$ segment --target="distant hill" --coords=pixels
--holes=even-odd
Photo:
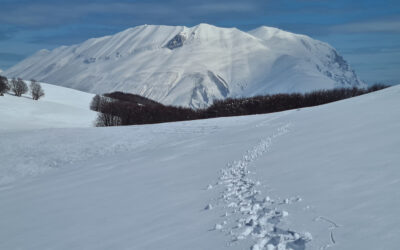
[[[32,100],[28,95],[17,97],[7,94],[4,96],[0,96],[0,132],[5,131],[11,131],[50,128],[85,127],[92,127],[96,118],[96,112],[90,110],[89,105],[94,95],[63,87],[41,83],[45,96],[37,101]]]

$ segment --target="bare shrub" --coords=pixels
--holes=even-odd
[[[121,119],[117,116],[111,115],[113,114],[103,113],[99,113],[96,122],[96,126],[99,127],[114,126],[118,126],[122,125],[121,123]]]
[[[92,100],[90,104],[90,109],[94,111],[100,111],[100,102],[101,100],[99,95],[95,95]]]
[[[8,79],[6,77],[2,76],[0,76],[0,96],[2,96],[9,91],[10,87],[8,81]]]
[[[20,97],[23,93],[24,94],[28,92],[28,87],[26,83],[20,78],[16,79],[17,78],[13,78],[11,81],[11,90],[15,95],[16,96]]]
[[[93,107],[96,107],[99,114],[97,122],[97,126],[110,126],[127,125],[148,124],[211,118],[220,117],[270,113],[299,108],[315,106],[357,96],[382,89],[388,86],[380,85],[375,85],[367,89],[351,88],[346,88],[327,90],[319,90],[304,94],[297,93],[291,94],[278,94],[235,99],[231,98],[223,100],[217,100],[207,109],[194,110],[189,108],[167,106],[137,95],[118,92],[111,93],[96,97],[93,101]]]
[[[41,86],[36,80],[32,79],[30,85],[30,89],[31,95],[33,100],[38,100],[45,95],[44,92],[44,91]]]

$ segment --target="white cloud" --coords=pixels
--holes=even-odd
[[[334,26],[331,28],[333,32],[356,33],[360,33],[381,32],[385,32],[400,33],[400,20],[386,20],[384,21],[376,21],[358,22],[341,25]]]

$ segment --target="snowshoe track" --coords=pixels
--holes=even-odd
[[[232,237],[232,242],[247,239],[252,239],[253,243],[251,249],[256,250],[266,249],[268,250],[277,249],[281,250],[286,249],[301,250],[306,248],[306,243],[312,240],[310,233],[300,233],[287,229],[282,228],[280,224],[284,221],[289,214],[280,208],[281,205],[301,201],[301,197],[298,197],[276,201],[268,197],[261,197],[260,192],[257,187],[262,184],[258,181],[252,180],[249,176],[250,172],[248,169],[251,163],[260,157],[269,150],[274,139],[289,132],[290,123],[282,126],[272,135],[266,138],[245,153],[241,159],[229,163],[227,168],[223,169],[217,185],[224,186],[224,190],[219,200],[220,204],[223,204],[225,211],[224,217],[230,217],[229,224],[226,220],[221,224],[215,224],[215,230],[227,231]]]

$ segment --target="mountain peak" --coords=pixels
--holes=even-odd
[[[289,39],[293,39],[296,37],[304,37],[306,36],[297,34],[287,31],[278,28],[266,26],[261,26],[257,28],[248,32],[248,33],[253,35],[259,38],[267,39],[276,38]]]
[[[208,106],[216,99],[240,96],[249,96],[282,92],[307,92],[312,90],[342,87],[360,86],[362,83],[345,61],[331,46],[307,37],[265,26],[246,32],[233,28],[222,28],[204,23],[192,27],[156,25],[143,25],[127,29],[114,35],[89,40],[81,44],[58,48],[51,51],[41,51],[4,72],[9,77],[34,78],[38,80],[99,94],[116,91],[122,91],[140,95],[167,104],[199,108]]]
[[[198,28],[217,28],[219,27],[206,23],[200,23],[197,25],[193,26],[193,28],[197,27]]]
[[[217,26],[205,23],[201,23],[199,24],[194,26],[188,29],[195,30],[199,30],[216,31],[226,29],[228,28],[217,27]]]
[[[38,51],[37,54],[41,54],[41,55],[50,53],[50,51],[46,49],[42,49]]]

